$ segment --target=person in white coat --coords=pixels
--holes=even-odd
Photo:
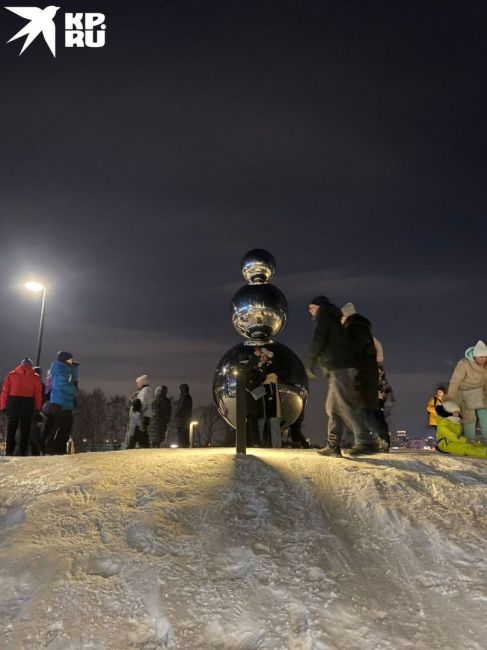
[[[153,397],[148,375],[142,375],[136,379],[137,390],[131,397],[131,405],[129,413],[129,420],[126,441],[126,448],[130,449],[134,448],[138,442],[139,447],[146,448],[150,447],[148,433],[152,409],[152,401]]]
[[[480,339],[475,345],[466,350],[465,357],[458,362],[450,380],[447,398],[459,405],[463,416],[463,432],[470,442],[475,442],[476,427],[478,421],[483,442],[487,445],[487,345]]]

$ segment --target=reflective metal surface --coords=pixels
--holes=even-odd
[[[249,283],[260,284],[270,281],[274,274],[276,269],[276,261],[272,254],[263,249],[253,249],[245,254],[241,263],[241,269],[244,277]]]
[[[232,300],[232,321],[235,328],[241,335],[256,342],[267,343],[282,330],[287,320],[288,306],[285,296],[277,287],[269,284],[250,284],[242,287],[234,296]]]
[[[306,403],[308,392],[308,381],[304,367],[301,361],[294,352],[282,344],[275,342],[265,346],[274,353],[273,361],[278,377],[282,416],[285,426],[288,426],[297,420]],[[213,388],[214,399],[220,413],[231,426],[236,427],[236,382],[235,371],[241,354],[249,350],[249,344],[240,343],[235,346],[224,355],[217,366],[214,377]]]

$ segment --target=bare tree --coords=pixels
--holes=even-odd
[[[96,388],[93,392],[89,393],[79,390],[76,397],[77,402],[75,424],[73,431],[73,437],[75,444],[75,448],[80,451],[89,448],[93,451],[97,451],[105,439],[108,416],[107,404],[106,397],[102,389]]]
[[[199,424],[199,430],[204,432],[204,446],[212,446],[216,443],[218,438],[222,439],[225,434],[225,422],[219,413],[214,403],[211,403],[206,405],[200,406],[195,410],[195,418]]]

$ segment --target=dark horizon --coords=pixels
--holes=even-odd
[[[90,390],[98,385],[108,393],[132,393],[135,376],[146,373],[175,393],[180,382],[190,383],[196,404],[210,402],[213,370],[225,351],[240,340],[231,326],[229,302],[243,282],[238,265],[245,251],[265,247],[276,257],[278,269],[273,282],[286,294],[290,307],[288,324],[278,339],[305,359],[313,327],[306,310],[310,297],[323,293],[339,306],[351,300],[370,321],[385,350],[385,369],[397,396],[391,429],[405,429],[416,437],[427,433],[426,403],[438,383],[445,383],[467,347],[487,337],[483,297],[486,226],[486,6],[484,2],[324,2],[175,2],[153,3],[65,2],[56,19],[58,44],[56,60],[40,37],[20,56],[21,41],[5,43],[26,21],[1,8],[0,28],[3,148],[0,200],[1,229],[1,378],[26,355],[34,356],[40,303],[21,288],[25,280],[36,278],[48,285],[43,367],[63,348],[81,359],[80,387]],[[62,15],[66,11],[98,11],[106,13],[106,46],[98,50],[62,48]],[[324,384],[313,382],[306,431],[318,443],[325,427],[321,413]]]

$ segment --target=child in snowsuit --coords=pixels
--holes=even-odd
[[[446,453],[458,456],[466,456],[487,459],[487,448],[477,443],[472,443],[463,435],[461,422],[460,407],[453,401],[447,400],[443,404],[436,407],[437,416],[436,445],[437,450]]]

